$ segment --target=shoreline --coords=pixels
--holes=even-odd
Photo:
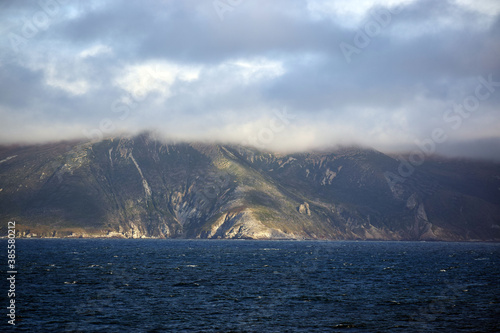
[[[178,241],[274,241],[290,241],[299,242],[303,241],[310,242],[370,242],[368,243],[379,242],[410,243],[412,242],[423,243],[487,243],[500,244],[500,240],[415,240],[407,239],[403,240],[389,239],[328,239],[306,238],[302,239],[292,238],[183,238],[175,237],[177,238],[155,237],[141,237],[137,238],[129,237],[108,237],[104,236],[88,237],[80,237],[16,237],[16,240],[86,240],[155,240]],[[8,236],[0,236],[0,240],[7,240]]]

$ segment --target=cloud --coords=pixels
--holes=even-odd
[[[63,4],[56,0],[42,2],[6,1],[0,13],[0,114],[2,118],[0,143],[33,142],[81,137],[97,138],[108,135],[152,129],[167,137],[188,140],[213,140],[243,143],[253,142],[269,149],[291,150],[320,148],[340,144],[363,144],[387,151],[415,148],[415,140],[427,139],[436,127],[446,130],[449,142],[441,144],[439,152],[477,156],[500,158],[494,146],[500,136],[500,87],[494,86],[494,90],[469,116],[461,118],[460,126],[445,119],[448,111],[475,93],[481,77],[500,82],[500,5],[495,1],[368,0],[355,2],[316,0],[293,2],[283,0],[227,2],[223,15],[215,9],[212,1],[151,1],[146,5],[137,2],[107,1],[80,1]],[[273,123],[276,111],[293,115],[283,128]],[[340,45],[349,45],[349,54]]]

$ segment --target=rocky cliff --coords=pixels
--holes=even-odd
[[[95,143],[67,142],[40,145],[0,147],[0,234],[6,235],[7,220],[15,220],[18,237],[113,237],[299,239],[459,240],[500,240],[500,164],[437,158],[427,160],[409,176],[395,181],[387,174],[398,175],[399,160],[373,150],[356,148],[347,148],[324,152],[311,152],[282,155],[239,146],[190,143],[165,144],[145,134],[136,137],[110,139]]]

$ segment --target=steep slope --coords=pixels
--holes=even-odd
[[[343,234],[349,238],[374,239],[423,239],[472,240],[498,239],[498,225],[500,217],[500,188],[499,165],[491,163],[440,159],[430,160],[415,169],[412,175],[391,187],[385,176],[388,171],[397,174],[400,161],[376,151],[353,148],[324,153],[307,153],[282,156],[239,147],[237,149],[241,158],[273,179],[295,196],[303,198],[310,205],[310,210],[322,213],[323,217],[330,220],[340,228],[347,227]]]
[[[385,176],[387,171],[397,172],[399,161],[378,151],[356,148],[339,149],[334,151],[281,155],[238,146],[192,143],[164,144],[146,134],[135,137],[104,140],[98,143],[66,142],[33,146],[0,147],[0,233],[6,234],[7,220],[16,220],[18,235],[26,237],[125,237],[299,239],[481,240],[500,240],[500,165],[492,163],[436,159],[427,161],[401,183],[390,186]]]

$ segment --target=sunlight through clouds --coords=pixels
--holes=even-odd
[[[312,17],[318,19],[335,18],[337,23],[345,27],[351,28],[355,28],[361,24],[363,19],[369,14],[369,10],[375,7],[383,7],[394,8],[398,6],[410,4],[417,0],[361,0],[357,1],[343,0],[332,1],[318,0],[307,0],[307,7]]]
[[[69,136],[98,137],[126,132],[135,133],[148,130],[159,130],[166,137],[203,140],[226,140],[235,143],[245,141],[251,133],[264,133],[256,127],[268,128],[276,110],[285,110],[296,119],[270,142],[269,149],[320,148],[341,143],[364,144],[389,150],[405,146],[411,148],[414,141],[427,137],[437,127],[450,131],[450,142],[489,140],[492,147],[497,143],[500,95],[500,2],[492,0],[443,0],[343,0],[273,1],[261,0],[233,2],[221,21],[211,1],[151,1],[146,4],[116,0],[96,1],[90,0],[47,6],[45,2],[36,3],[12,1],[0,10],[0,29],[5,37],[0,42],[0,112],[8,121],[1,128],[0,142],[32,141],[65,139]],[[469,114],[461,115],[455,106],[474,94],[478,84],[486,80],[489,95]],[[51,123],[60,127],[78,128],[75,135],[63,130],[32,130],[38,126],[49,127]]]
[[[162,98],[167,98],[171,96],[171,88],[176,80],[184,81],[188,82],[198,80],[200,69],[195,67],[181,66],[172,63],[164,62],[154,62],[146,64],[135,65],[124,68],[122,75],[115,80],[116,85],[123,89],[132,95],[138,98],[145,98],[150,92],[156,92],[160,94]]]

